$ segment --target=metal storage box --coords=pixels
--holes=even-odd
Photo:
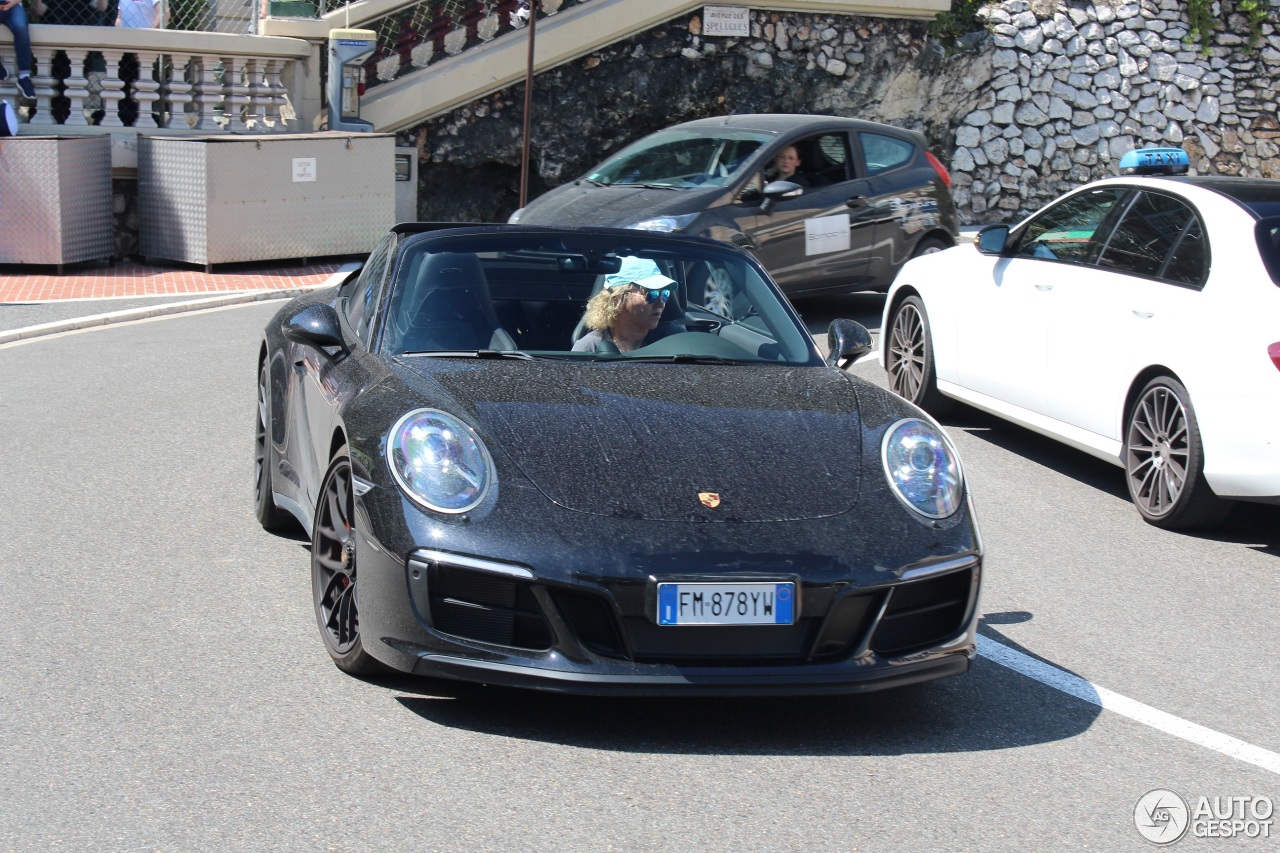
[[[138,144],[139,252],[144,256],[212,266],[221,263],[367,253],[395,221],[395,140],[392,134],[326,132],[266,137],[237,135],[198,137],[139,136]]]
[[[104,134],[95,136],[23,136],[0,139],[0,263],[58,265],[113,257],[115,248],[112,199],[110,137]]]

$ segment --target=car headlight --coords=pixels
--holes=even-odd
[[[463,513],[473,509],[483,501],[496,476],[490,454],[482,441],[471,428],[453,416],[435,409],[416,409],[405,414],[389,433],[387,441],[387,461],[394,479],[410,498],[429,509],[444,513]]]
[[[696,212],[684,215],[655,217],[626,227],[633,230],[664,232],[672,232],[682,229],[693,221],[700,214]]]
[[[523,207],[514,211],[508,218],[507,224],[517,224],[525,211]]]
[[[942,519],[954,514],[961,506],[963,479],[959,458],[949,440],[941,430],[928,422],[917,418],[899,420],[888,429],[882,443],[882,460],[886,475],[896,495],[912,510],[931,519]]]

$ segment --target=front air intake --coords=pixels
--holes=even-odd
[[[899,656],[934,646],[959,634],[964,627],[972,586],[972,568],[901,584],[893,588],[887,608],[872,638],[870,649],[882,656]]]

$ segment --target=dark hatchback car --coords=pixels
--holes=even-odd
[[[558,226],[603,226],[683,233],[720,240],[751,251],[788,296],[855,290],[886,290],[906,259],[955,245],[958,227],[947,170],[928,150],[923,134],[869,121],[809,115],[736,115],[677,124],[629,145],[580,178],[546,193],[512,215],[510,223]],[[775,180],[774,158],[792,146],[799,158],[798,180]]]
[[[336,665],[351,673],[373,673],[384,667],[429,676],[583,693],[813,693],[869,690],[963,673],[974,654],[982,547],[959,460],[946,434],[914,405],[833,365],[870,349],[867,330],[847,320],[833,321],[826,360],[787,301],[748,254],[711,240],[636,231],[398,225],[344,284],[295,299],[268,323],[258,354],[257,514],[268,529],[296,519],[311,537],[312,596],[321,636]],[[662,310],[661,335],[640,348],[581,350],[583,309],[619,296],[638,312]],[[722,314],[704,307],[697,294],[716,278],[736,288]]]

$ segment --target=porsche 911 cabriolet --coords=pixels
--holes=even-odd
[[[965,673],[973,657],[983,549],[961,463],[949,436],[918,407],[839,368],[872,350],[868,330],[848,320],[831,323],[826,358],[776,285],[748,253],[709,239],[627,230],[409,224],[396,226],[343,284],[298,297],[268,322],[257,357],[256,513],[267,530],[300,523],[310,537],[312,592],[319,633],[338,668],[362,676],[390,670],[483,683],[592,694],[792,694],[857,692]]]

